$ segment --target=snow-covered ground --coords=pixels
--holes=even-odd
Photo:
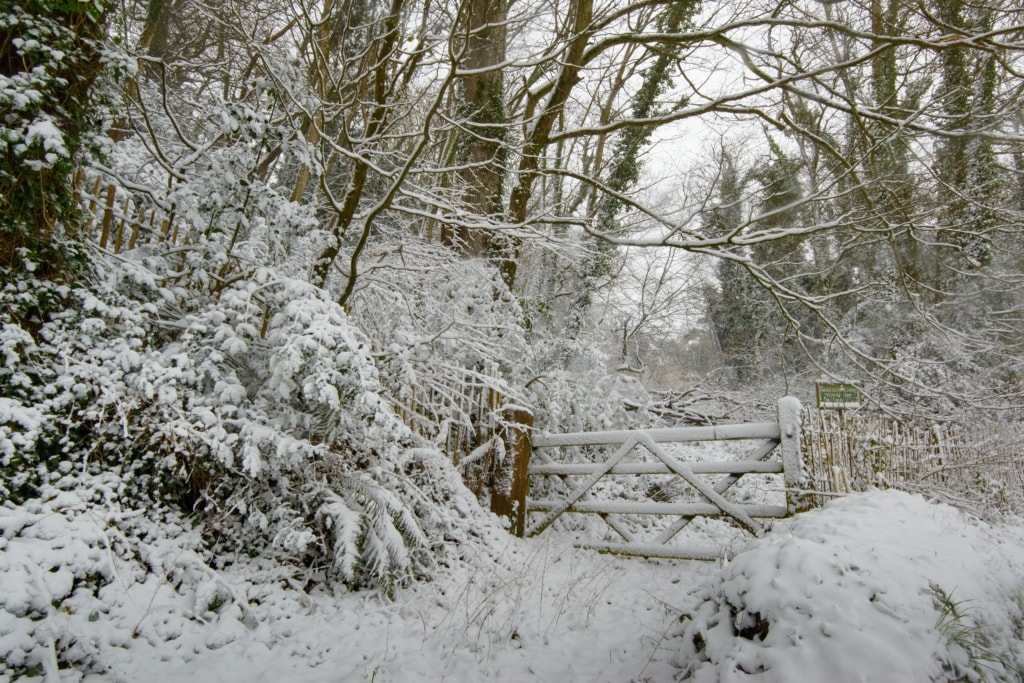
[[[778,522],[771,533],[750,545],[727,564],[617,558],[571,548],[571,538],[555,533],[528,540],[511,539],[490,528],[475,542],[449,548],[433,579],[400,589],[390,602],[371,592],[307,593],[269,567],[242,560],[217,571],[202,559],[193,530],[169,527],[167,536],[122,537],[117,530],[126,523],[67,492],[28,506],[0,510],[0,680],[10,680],[13,665],[33,664],[35,674],[46,681],[468,681],[675,681],[848,681],[1019,680],[1024,669],[1024,529],[1018,526],[992,526],[922,498],[895,492],[870,492],[835,501],[824,509]],[[63,668],[60,661],[77,661],[80,672]]]
[[[780,523],[770,535],[752,544],[723,570],[685,629],[676,662],[698,682],[720,680],[874,682],[1021,680],[1024,673],[1024,531],[1019,526],[993,527],[947,506],[927,503],[923,498],[902,493],[877,491],[839,499],[824,508]]]

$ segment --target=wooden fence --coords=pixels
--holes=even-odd
[[[395,410],[409,428],[445,453],[460,472],[465,483],[494,513],[511,520],[513,533],[522,534],[522,520],[516,517],[517,500],[525,495],[526,475],[524,468],[529,459],[521,454],[529,450],[529,436],[533,421],[532,412],[509,400],[504,389],[505,384],[496,368],[477,370],[453,366],[448,367],[414,368],[415,381],[397,380],[402,386],[391,392]]]
[[[830,496],[880,487],[919,492],[982,512],[1018,509],[1024,500],[1024,428],[1012,422],[967,426],[952,424],[915,425],[882,415],[846,411],[808,410],[802,416],[802,443],[806,465],[818,503]]]
[[[80,171],[75,178],[75,193],[78,204],[89,220],[89,229],[93,232],[91,236],[101,248],[109,250],[116,254],[152,242],[165,242],[175,245],[179,238],[179,230],[174,220],[173,212],[165,212],[156,208],[136,207],[132,197],[122,190],[120,199],[118,186],[110,183],[104,184],[102,178],[96,177],[89,180]]]
[[[187,281],[188,246],[200,243],[195,232],[176,219],[174,210],[166,211],[160,208],[144,206],[140,197],[114,184],[105,184],[101,176],[87,180],[83,172],[78,172],[75,182],[75,197],[87,220],[87,237],[102,249],[117,254],[148,244],[160,244],[179,252],[176,272],[168,274],[163,284],[181,285]],[[237,262],[230,257],[230,246],[228,258],[206,273],[205,284],[199,281],[190,284],[194,287],[207,287],[210,293],[219,294],[237,272]],[[260,335],[265,333],[270,314],[270,309],[266,307]]]

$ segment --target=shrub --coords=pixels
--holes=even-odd
[[[141,504],[168,503],[196,513],[213,545],[228,552],[264,553],[352,586],[372,586],[387,590],[430,565],[421,520],[444,524],[437,497],[452,494],[448,483],[431,492],[428,481],[414,479],[424,457],[410,458],[411,436],[382,395],[378,370],[366,339],[324,291],[295,280],[278,280],[266,270],[210,296],[195,294],[185,311],[178,292],[163,287],[132,263],[99,261],[82,285],[72,286],[31,279],[14,280],[0,291],[0,413],[6,418],[0,432],[0,494],[15,503],[35,497],[45,483],[74,469],[125,471],[127,496]]]

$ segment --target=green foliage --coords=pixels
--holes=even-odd
[[[7,273],[7,283],[0,292],[0,345],[4,357],[0,369],[0,396],[7,425],[0,430],[0,495],[17,503],[38,494],[39,488],[52,476],[67,471],[73,461],[112,467],[128,464],[134,451],[125,428],[131,405],[125,394],[131,373],[137,368],[148,335],[139,312],[153,309],[113,293],[101,299],[87,289],[23,275],[17,278]],[[147,488],[148,482],[140,482],[140,491]]]
[[[956,601],[951,592],[947,592],[939,585],[932,583],[930,587],[935,608],[940,614],[934,627],[944,639],[951,656],[949,661],[943,663],[944,670],[960,681],[971,681],[1008,680],[1006,674],[1014,668],[1012,662],[1005,662],[995,648],[981,621],[975,617],[968,601]]]
[[[105,4],[51,0],[27,0],[0,14],[0,217],[0,266],[20,268],[26,255],[45,264],[50,272],[57,270],[64,259],[61,241],[76,232],[76,210],[73,193],[73,173],[80,156],[90,148],[91,135],[97,130],[96,109],[97,100],[92,86],[103,69],[101,54],[105,23]]]

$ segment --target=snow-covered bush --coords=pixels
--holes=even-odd
[[[389,383],[398,391],[427,391],[433,386],[452,386],[463,380],[467,370],[491,377],[495,388],[507,393],[520,377],[526,350],[520,306],[502,281],[496,267],[484,260],[466,260],[444,247],[420,243],[407,238],[403,244],[384,245],[373,270],[363,276],[361,286],[352,302],[352,316],[373,340],[387,362]],[[418,264],[415,268],[403,267],[408,263]]]
[[[174,503],[200,515],[209,541],[225,552],[263,553],[350,585],[388,589],[430,566],[430,548],[449,522],[441,507],[460,492],[452,481],[421,476],[439,467],[416,444],[385,398],[369,342],[324,290],[262,270],[221,290],[216,296],[164,286],[149,270],[131,262],[98,259],[87,287],[26,280],[12,282],[2,292],[0,410],[6,418],[0,437],[3,497],[15,502],[33,499],[50,479],[84,467],[92,471],[124,467],[127,495],[140,503]]]
[[[409,551],[427,544],[415,518],[389,485],[408,434],[381,394],[378,372],[365,337],[349,323],[343,310],[322,290],[294,280],[275,281],[267,270],[222,291],[217,299],[177,322],[182,328],[138,374],[136,390],[150,401],[138,421],[148,449],[163,456],[163,465],[174,469],[196,494],[196,502],[211,516],[211,528],[227,540],[254,535],[270,541],[282,552],[306,563],[320,563],[346,582],[389,585],[407,576],[414,566]]]

